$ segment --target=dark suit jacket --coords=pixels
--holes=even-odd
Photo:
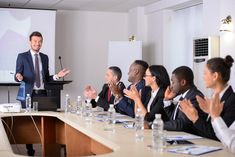
[[[149,122],[152,122],[155,118],[155,114],[161,114],[161,117],[163,121],[168,121],[169,119],[163,107],[163,102],[165,89],[161,88],[159,88],[158,92],[150,106],[150,112],[147,112],[145,116],[145,120]],[[149,102],[149,101],[151,98],[151,92],[152,92],[151,88],[148,88],[145,101],[143,103],[144,106],[147,110],[147,106]]]
[[[221,103],[222,102],[224,101],[224,105],[223,110],[221,114],[221,116],[224,121],[228,127],[234,122],[235,118],[235,94],[233,91],[232,87],[230,86],[225,92],[221,99]],[[211,119],[207,120],[203,119],[200,117],[199,118],[194,124],[195,127],[200,131],[200,135],[205,137],[213,139],[218,140],[214,132],[213,128],[211,124]]]
[[[108,84],[104,84],[102,88],[102,90],[99,94],[99,98],[97,102],[93,99],[91,100],[92,106],[93,107],[99,106],[103,108],[104,108],[104,109],[106,112],[109,108],[109,104],[114,104],[114,99],[115,99],[114,95],[111,95],[109,102],[108,99],[108,92],[109,88]],[[118,85],[121,91],[123,92],[123,89],[125,89],[125,84],[124,86],[123,82],[119,82]],[[123,96],[123,93],[122,94]]]
[[[199,134],[197,132],[197,130],[193,125],[193,124],[179,108],[178,108],[175,120],[172,119],[175,109],[176,106],[172,103],[170,106],[165,108],[165,110],[171,120],[168,121],[164,123],[164,129],[174,131],[183,131],[195,134]],[[193,87],[189,89],[188,93],[185,95],[184,99],[186,99],[190,100],[193,105],[197,110],[199,115],[202,119],[206,119],[207,115],[201,110],[196,99],[196,95],[203,97],[203,95],[194,85]]]
[[[16,73],[21,73],[22,77],[23,75],[23,80],[25,83],[25,94],[32,94],[33,89],[34,85],[35,79],[34,67],[32,57],[30,51],[29,51],[22,53],[18,54],[17,60],[16,63]],[[50,81],[53,80],[53,76],[50,76],[49,73],[48,56],[42,53],[39,53],[41,59],[42,65],[42,74],[44,85],[45,83]],[[18,81],[16,78],[14,79],[17,81]]]
[[[115,106],[116,111],[122,114],[125,114],[131,117],[135,117],[134,108],[134,102],[133,100],[128,98],[124,96]],[[146,91],[144,90],[142,90],[145,86],[145,82],[146,81],[142,80],[136,84],[136,87],[139,92],[141,90],[141,94],[144,95],[146,95]],[[143,96],[141,96],[142,100],[142,103],[145,99],[145,97]],[[130,89],[130,85],[131,86],[130,84],[127,89]]]

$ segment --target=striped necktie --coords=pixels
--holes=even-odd
[[[35,54],[35,77],[36,87],[39,88],[41,86],[40,77],[39,67],[39,63],[38,54]]]

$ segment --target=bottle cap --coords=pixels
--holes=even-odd
[[[157,119],[161,118],[161,114],[155,114],[155,118]]]
[[[137,112],[141,112],[141,108],[137,108]]]
[[[113,108],[114,106],[114,104],[109,104],[110,108]]]
[[[30,96],[30,94],[27,94],[27,96]]]

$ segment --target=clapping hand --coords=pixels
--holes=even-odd
[[[220,102],[219,94],[217,92],[212,99],[210,105],[209,109],[209,113],[212,119],[213,119],[220,116],[221,113],[223,109],[224,103],[225,102]]]
[[[132,85],[130,89],[131,90],[124,89],[124,92],[125,96],[135,101],[136,99],[140,99],[140,95],[138,91],[135,86],[136,85]]]
[[[180,110],[189,118],[187,119],[191,120],[194,124],[198,118],[199,118],[198,113],[196,109],[192,104],[190,100],[187,100],[185,99],[179,102],[180,104]]]
[[[176,95],[175,91],[174,93],[170,86],[168,86],[165,92],[164,96],[164,100],[169,100],[173,99]]]
[[[208,98],[203,99],[202,97],[198,96],[196,96],[197,102],[198,102],[200,107],[205,113],[209,114],[209,110],[211,102],[212,101]]]
[[[86,86],[83,93],[84,93],[84,96],[89,99],[96,99],[97,95],[98,96],[96,91],[93,87],[89,86]]]
[[[143,105],[141,101],[141,93],[139,92],[138,91],[135,85],[132,85],[129,90],[125,89],[124,88],[124,92],[125,96],[131,99],[135,102],[135,113],[137,110],[137,108],[140,108],[143,115],[145,115],[147,111]]]
[[[108,85],[110,89],[114,96],[115,95],[121,95],[122,90],[121,92],[120,89],[120,88],[114,81],[110,81]]]

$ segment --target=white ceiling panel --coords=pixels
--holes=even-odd
[[[0,0],[0,7],[23,7],[25,3],[27,3],[28,0]]]
[[[53,6],[52,5],[53,9],[69,10],[82,10],[82,7],[87,5],[88,4],[94,0],[61,0],[60,2]]]
[[[89,10],[98,11],[102,11],[106,10],[106,9],[120,4],[129,0],[92,0],[91,2],[85,5],[80,9],[85,10]]]
[[[131,9],[137,7],[144,6],[161,0],[0,0],[0,7],[13,7],[34,8],[47,9],[68,10],[78,10],[97,11],[102,11],[127,12]]]
[[[31,8],[46,8],[48,9],[52,6],[56,4],[62,0],[29,0],[31,1],[27,1],[29,2],[25,4],[24,7]]]

